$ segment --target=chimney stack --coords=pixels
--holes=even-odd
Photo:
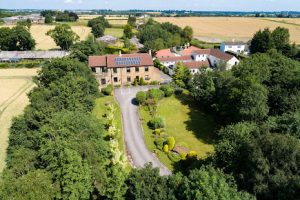
[[[149,49],[149,55],[152,56],[152,51],[153,50]]]
[[[122,53],[120,49],[119,52],[119,56],[122,56]]]

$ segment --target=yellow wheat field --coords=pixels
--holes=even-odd
[[[6,150],[8,146],[8,142],[9,130],[13,117],[20,115],[23,111],[25,107],[29,103],[28,99],[27,94],[34,86],[32,81],[32,77],[37,74],[37,69],[0,69],[0,130],[0,173],[5,166]]]
[[[291,37],[291,41],[300,44],[300,19],[284,19],[285,21],[296,24],[289,24],[279,21],[283,19],[263,18],[232,17],[162,17],[160,18],[155,18],[156,21],[161,22],[169,22],[177,25],[183,27],[187,25],[192,27],[194,31],[194,36],[199,39],[211,42],[218,42],[226,40],[241,40],[246,41],[252,38],[253,34],[260,29],[267,28],[273,29],[279,26],[284,27],[289,29]],[[278,19],[278,22],[274,21]]]
[[[46,34],[50,29],[54,29],[55,27],[55,25],[39,25],[35,24],[31,26],[30,31],[37,44],[36,45],[36,49],[39,50],[43,50],[56,49],[58,48],[55,43],[51,37],[46,35]],[[91,28],[84,26],[71,26],[72,30],[80,37],[80,40],[85,40],[87,37],[91,32]]]

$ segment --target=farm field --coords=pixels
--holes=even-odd
[[[55,25],[32,25],[30,29],[30,31],[37,44],[36,47],[37,50],[45,50],[58,48],[55,43],[51,37],[46,35],[47,31],[51,30],[49,29],[54,29]],[[83,26],[72,26],[72,30],[80,37],[80,40],[85,40],[90,33],[91,33],[91,29],[89,27]]]
[[[11,125],[11,121],[13,117],[20,115],[25,107],[29,103],[28,99],[27,94],[34,86],[31,78],[37,74],[37,69],[0,69],[0,95],[1,93],[0,100],[0,173],[5,166],[6,151],[8,144],[9,129]]]
[[[181,27],[190,26],[194,29],[194,35],[197,39],[202,40],[208,42],[221,42],[225,40],[230,40],[234,39],[237,40],[248,41],[253,35],[257,30],[269,27],[270,29],[274,29],[279,26],[284,27],[289,29],[291,37],[291,41],[300,44],[300,26],[296,25],[300,23],[300,19],[289,19],[257,18],[235,17],[172,17],[159,17],[154,19],[159,22],[169,22],[177,25]],[[290,23],[282,23],[282,19]]]
[[[165,129],[165,133],[169,136],[175,137],[176,145],[187,147],[191,151],[196,151],[198,155],[198,158],[202,158],[206,157],[208,153],[212,153],[214,151],[213,142],[214,137],[213,135],[214,129],[218,126],[215,122],[212,117],[204,113],[195,106],[188,96],[183,95],[178,97],[173,96],[171,97],[165,98],[158,103],[157,115],[163,117],[166,124]],[[149,150],[152,152],[156,147],[154,143],[153,130],[149,129],[147,123],[151,118],[150,114],[146,107],[140,107],[140,113],[145,136],[145,142]],[[161,151],[158,151],[158,156],[161,162],[165,164],[169,169],[173,169],[173,164],[166,154]]]
[[[106,28],[105,31],[105,35],[111,35],[115,37],[120,38],[123,36],[123,29],[121,28]]]

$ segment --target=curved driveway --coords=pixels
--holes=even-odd
[[[167,169],[147,148],[144,141],[143,130],[140,121],[138,111],[138,106],[134,104],[134,99],[138,91],[142,91],[148,90],[151,86],[139,86],[137,87],[133,87],[121,88],[115,89],[115,96],[122,110],[123,128],[125,144],[127,153],[131,158],[132,163],[134,167],[143,167],[147,163],[151,162],[154,167],[159,167],[161,175],[168,175],[172,173]]]

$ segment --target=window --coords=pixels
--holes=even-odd
[[[130,73],[131,71],[130,67],[127,67],[126,71],[128,72],[126,73]]]
[[[101,85],[106,85],[106,80],[107,79],[103,78],[101,80]]]
[[[113,68],[113,73],[117,73],[118,72],[117,68]]]
[[[92,72],[96,73],[96,68],[94,67],[90,68],[92,69]]]
[[[139,76],[136,76],[136,80],[139,80]]]
[[[148,72],[149,71],[149,67],[145,67],[145,72]]]
[[[131,77],[129,76],[127,76],[127,82],[131,82]]]
[[[118,78],[116,77],[114,77],[114,82],[118,82]]]
[[[135,72],[139,72],[139,67],[135,67]]]
[[[149,75],[145,75],[145,80],[150,80],[150,79]]]
[[[241,48],[240,44],[238,47],[239,48]]]
[[[229,44],[228,48],[232,48],[231,44],[230,46]]]
[[[101,70],[101,72],[105,73],[109,71],[108,70],[106,67],[102,67]]]

